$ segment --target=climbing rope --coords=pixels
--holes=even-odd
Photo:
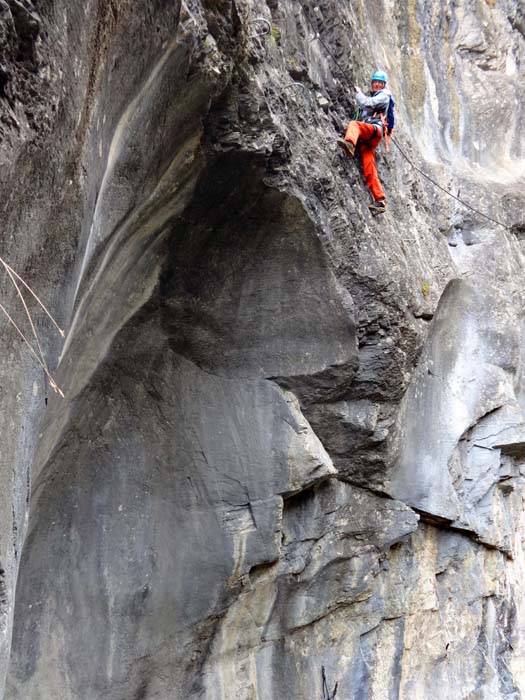
[[[490,217],[467,203],[463,200],[439,184],[416,165],[403,150],[395,138],[392,137],[392,141],[402,155],[412,167],[436,187],[459,202],[464,206],[489,221],[503,227],[505,229],[510,231],[512,229],[502,222]],[[331,58],[338,69],[347,85],[352,89],[354,89],[347,77],[346,71],[342,67],[334,55],[326,44],[322,39],[317,29],[310,18],[307,10],[301,1],[299,0],[304,15],[314,33],[315,37],[320,43]]]

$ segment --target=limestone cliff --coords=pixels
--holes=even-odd
[[[8,322],[2,326],[0,376],[0,695],[7,700],[328,700],[321,672],[343,700],[516,700],[525,697],[524,494],[525,441],[524,204],[525,7],[521,0],[149,0],[0,0],[0,254],[39,292],[67,332],[63,346],[42,319],[38,329],[65,400],[56,395]],[[388,212],[374,220],[359,165],[339,152],[335,142],[354,111],[352,84],[365,86],[377,66],[388,71],[397,106],[396,148],[378,151],[380,172],[388,197]],[[17,314],[17,296],[8,278],[2,280],[0,303]]]

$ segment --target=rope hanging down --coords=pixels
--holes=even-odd
[[[505,229],[510,231],[512,228],[497,220],[490,217],[479,210],[473,207],[438,183],[417,166],[414,163],[403,150],[395,138],[392,138],[392,141],[402,155],[412,167],[436,187],[459,202],[465,207],[489,221],[503,227]],[[300,0],[299,1],[306,19],[313,31],[316,39],[317,39],[331,58],[338,69],[347,85],[352,89],[354,89],[347,77],[346,72],[342,67],[336,58],[322,39],[317,29],[310,18],[307,10]]]

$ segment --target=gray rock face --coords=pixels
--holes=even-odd
[[[7,322],[0,337],[0,424],[4,438],[0,455],[0,696],[8,700],[198,700],[270,700],[323,698],[322,678],[347,700],[516,700],[525,696],[524,495],[525,444],[522,119],[525,22],[519,2],[397,2],[198,0],[150,3],[0,0],[0,171],[1,255],[37,289],[67,331],[63,347],[32,305],[45,352],[66,398],[56,396]],[[376,153],[389,204],[386,215],[373,219],[359,166],[338,153],[335,142],[353,111],[351,84],[365,85],[374,67],[387,68],[398,107],[397,147]],[[25,330],[24,311],[7,277],[0,300]],[[422,178],[403,154],[450,192],[491,217],[489,222]]]

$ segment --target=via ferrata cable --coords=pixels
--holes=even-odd
[[[459,202],[464,206],[489,221],[503,227],[505,229],[510,231],[511,227],[487,215],[469,204],[442,186],[415,164],[400,146],[396,139],[392,137],[392,141],[395,145],[401,154],[411,166],[419,173],[436,187]],[[299,0],[301,6],[306,19],[313,31],[316,39],[320,42],[326,52],[331,58],[338,69],[347,85],[352,89],[354,88],[350,83],[346,75],[346,71],[342,67],[337,59],[323,40],[318,30],[314,25],[303,3]]]

